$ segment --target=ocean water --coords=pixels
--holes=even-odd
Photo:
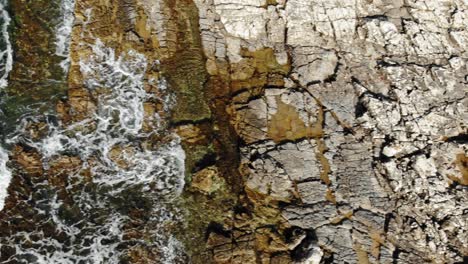
[[[91,55],[81,59],[79,64],[85,87],[94,96],[95,110],[91,116],[65,125],[55,113],[26,114],[19,119],[14,132],[3,137],[6,146],[21,146],[40,156],[40,165],[43,175],[28,182],[30,189],[19,203],[27,207],[35,222],[33,229],[10,230],[10,236],[0,236],[0,263],[74,263],[119,263],[128,252],[149,249],[161,263],[180,263],[184,256],[184,247],[172,234],[171,230],[183,222],[182,214],[175,204],[185,185],[185,155],[178,136],[167,128],[165,119],[156,112],[145,111],[145,104],[159,104],[163,111],[170,111],[175,100],[164,79],[154,80],[146,76],[147,68],[159,62],[149,60],[141,53],[131,50],[118,54],[97,38],[90,46]],[[64,58],[61,65],[66,75],[70,62],[70,36],[73,23],[74,1],[63,0],[61,10],[63,21],[56,28],[56,54]],[[18,170],[8,167],[8,150],[1,148],[0,156],[0,210],[7,195],[7,188],[12,177],[19,177]],[[39,137],[31,133],[31,128],[38,124],[43,126],[45,132]],[[157,87],[158,93],[150,93],[145,90],[146,83]],[[10,227],[9,219],[0,219],[0,225]],[[1,256],[2,249],[15,254]],[[29,224],[28,219],[16,218]],[[17,191],[17,186],[9,187]],[[136,211],[143,215],[135,216]]]
[[[8,29],[11,19],[7,10],[7,0],[0,0],[0,69],[0,93],[8,84],[8,75],[12,68],[13,60],[13,52]],[[4,202],[7,196],[7,189],[11,180],[11,171],[7,166],[8,158],[8,154],[7,150],[0,145],[0,212],[4,206]]]
[[[8,29],[10,25],[11,19],[9,14],[7,10],[8,0],[0,0],[0,89],[6,87],[8,84],[7,78],[9,73],[12,69],[13,65],[13,50],[10,38]]]
[[[63,57],[64,59],[60,64],[64,72],[68,72],[70,61],[69,57],[70,49],[70,42],[73,24],[75,19],[74,16],[75,0],[61,0],[60,11],[62,18],[57,26],[56,31],[56,42],[55,40],[56,48],[56,55]]]
[[[8,159],[8,155],[7,151],[3,148],[0,148],[0,211],[2,210],[4,206],[4,202],[7,197],[7,190],[10,183],[12,174],[10,170],[7,166]]]

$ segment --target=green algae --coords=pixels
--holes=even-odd
[[[211,263],[212,258],[209,255],[206,246],[206,241],[208,233],[208,227],[214,223],[223,223],[232,218],[233,207],[237,202],[237,197],[233,193],[225,181],[220,181],[216,191],[208,195],[192,190],[184,192],[180,204],[184,211],[185,226],[183,229],[175,230],[176,237],[184,243],[185,248],[191,259],[192,263]]]
[[[180,123],[185,122],[194,123],[209,119],[211,118],[211,112],[205,98],[204,85],[207,79],[207,73],[205,67],[205,59],[203,53],[201,42],[201,36],[198,23],[198,10],[193,2],[188,0],[180,1],[167,1],[173,12],[173,16],[176,20],[175,23],[177,32],[176,35],[176,46],[172,56],[163,63],[163,75],[166,76],[177,97],[178,102],[174,110],[172,119],[174,123]]]
[[[216,154],[213,144],[205,145],[194,145],[183,143],[182,145],[184,149],[188,154],[185,161],[186,171],[186,181],[191,182],[191,177],[193,172],[198,170],[205,165],[203,162],[210,162]]]
[[[190,124],[198,128],[200,134],[207,138],[198,142],[181,142],[186,154],[186,187],[178,203],[184,215],[184,227],[174,230],[174,234],[184,245],[193,263],[209,263],[211,259],[206,248],[206,236],[209,225],[213,223],[222,223],[229,219],[229,214],[237,202],[237,197],[233,192],[229,182],[224,180],[225,170],[220,171],[216,183],[216,189],[208,194],[200,192],[191,186],[193,174],[209,166],[221,167],[219,158],[223,151],[220,147],[223,143],[219,142],[222,137],[217,137],[214,127],[217,121],[213,119],[213,107],[211,98],[216,96],[210,91],[213,87],[208,84],[209,78],[205,65],[206,60],[204,56],[199,25],[198,9],[192,0],[183,0],[173,1],[167,0],[166,4],[171,8],[171,18],[176,19],[172,23],[176,31],[173,43],[175,47],[168,59],[162,61],[162,74],[167,78],[169,85],[175,94],[177,99],[171,118],[172,123],[176,126]],[[231,166],[236,164],[225,164]]]

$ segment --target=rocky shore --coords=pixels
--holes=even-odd
[[[14,66],[9,76],[8,99],[2,106],[9,126],[22,119],[23,132],[19,140],[11,140],[9,167],[14,169],[4,209],[0,213],[0,263],[27,263],[29,256],[19,256],[15,242],[26,248],[46,248],[36,242],[48,236],[73,251],[74,240],[59,231],[58,223],[75,228],[90,229],[80,245],[84,246],[94,227],[80,223],[84,217],[89,222],[117,213],[122,216],[121,234],[108,237],[115,258],[85,263],[218,263],[462,263],[468,259],[468,201],[467,96],[468,2],[461,0],[338,1],[332,0],[75,0],[69,54],[69,70],[64,73],[61,63],[64,58],[54,53],[54,30],[59,22],[49,19],[60,14],[59,1],[37,1],[11,0],[10,7],[13,16]],[[106,113],[106,102],[121,113],[128,110],[130,118],[120,116],[119,131],[108,125],[110,138],[125,137],[103,155],[101,149],[83,158],[82,152],[52,147],[53,155],[35,146],[59,129],[68,138],[98,131],[102,120],[116,118],[117,112]],[[154,161],[161,157],[168,168],[147,175],[171,175],[167,181],[147,180],[114,195],[120,183],[104,188],[96,182],[113,170],[101,170],[104,160],[127,172],[139,158]],[[95,194],[111,201],[89,214],[76,201],[82,193]],[[37,107],[45,118],[21,119],[27,106],[47,102]],[[58,208],[41,207],[42,200],[62,200]],[[177,178],[181,154],[183,148],[184,179]],[[141,113],[141,127],[136,127],[135,113]],[[121,91],[123,100],[112,97],[113,91]],[[134,99],[139,97],[136,108],[128,108]],[[60,221],[49,217],[54,209]],[[108,224],[97,220],[96,226]]]

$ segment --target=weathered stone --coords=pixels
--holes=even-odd
[[[193,175],[191,186],[197,190],[203,193],[207,194],[211,194],[217,191],[225,186],[225,182],[220,176],[218,171],[216,167],[209,167],[200,171]]]
[[[384,218],[416,217],[418,222],[442,232],[440,228],[429,222],[427,214],[454,219],[463,214],[461,204],[448,197],[461,197],[463,192],[466,151],[463,138],[467,134],[462,120],[466,119],[466,79],[460,71],[466,71],[463,22],[466,3],[459,1],[411,1],[407,3],[403,1],[308,1],[293,0],[244,3],[211,1],[197,1],[205,53],[210,61],[210,68],[222,68],[227,63],[233,65],[235,83],[233,123],[245,146],[241,148],[242,171],[246,178],[246,189],[252,202],[265,205],[265,201],[281,201],[292,204],[282,213],[290,224],[308,228],[316,228],[319,245],[326,253],[322,256],[338,262],[401,262],[426,259],[421,252],[432,252],[431,259],[462,259],[461,248],[447,253],[443,241],[417,245],[417,237],[404,236],[405,243],[401,242],[402,233],[396,230],[409,224],[401,221],[398,228],[382,222]],[[266,85],[255,76],[255,69],[243,53],[242,49],[256,50],[273,46],[279,63],[285,50],[292,64],[278,90],[267,87],[264,91],[251,88]],[[416,253],[400,251],[411,244]],[[424,209],[424,213],[408,210],[411,206]],[[455,211],[449,214],[442,204]],[[340,205],[337,213],[334,203]]]
[[[435,263],[462,263],[468,254],[466,212],[468,175],[466,138],[467,94],[468,2],[460,0],[397,1],[281,0],[156,0],[119,1],[115,3],[86,0],[75,11],[76,21],[72,41],[72,54],[68,96],[55,108],[65,123],[86,119],[98,111],[95,100],[103,91],[85,89],[79,62],[91,55],[90,38],[97,37],[119,52],[136,49],[155,63],[147,70],[153,81],[145,80],[145,90],[156,95],[163,75],[177,98],[170,124],[159,124],[157,117],[162,114],[161,103],[148,100],[144,105],[146,134],[175,126],[187,153],[187,180],[191,183],[185,195],[185,203],[192,216],[187,221],[190,239],[185,241],[194,263]],[[52,185],[61,188],[67,179],[62,174],[81,164],[72,156],[58,156],[50,169],[44,168],[40,154],[17,147],[11,158],[23,175],[38,179],[47,171]],[[136,246],[129,250],[129,263],[155,262],[158,257],[157,249]],[[143,212],[131,210],[136,227],[128,227],[126,235],[130,240],[144,236]],[[133,151],[122,147],[111,149],[107,158],[123,169],[128,167],[125,156]],[[16,183],[12,200],[33,192],[29,186]],[[39,125],[29,127],[34,140],[49,132]],[[52,77],[52,69],[38,67],[37,73]],[[69,206],[61,210],[73,218],[74,208]],[[25,74],[14,71],[12,81]],[[93,25],[89,24],[88,10],[92,10]],[[155,135],[152,140],[159,142],[164,135]],[[30,206],[26,209],[21,216],[30,214]],[[7,208],[13,208],[13,202],[7,202]],[[18,225],[21,230],[28,230],[27,226]],[[92,177],[89,169],[83,176]],[[8,255],[15,254],[1,247]]]

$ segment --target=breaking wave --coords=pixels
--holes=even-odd
[[[72,29],[74,21],[74,14],[75,0],[62,0],[61,3],[60,10],[61,16],[63,19],[58,25],[56,29],[56,55],[66,58],[59,64],[65,72],[67,72],[69,67],[70,61],[69,55],[70,49],[70,44]]]
[[[8,187],[10,183],[12,174],[8,167],[7,166],[8,158],[8,154],[5,149],[4,149],[0,147],[0,211],[2,210],[4,206],[4,202],[8,194],[7,191]]]
[[[168,131],[163,119],[155,112],[145,112],[145,103],[163,104],[163,109],[169,109],[174,97],[167,93],[164,81],[148,80],[159,88],[158,95],[146,92],[144,83],[145,73],[149,64],[144,55],[132,50],[117,56],[114,50],[106,47],[98,39],[92,47],[93,55],[81,59],[80,67],[87,89],[95,96],[96,106],[90,117],[65,125],[55,116],[36,116],[23,119],[15,136],[9,138],[8,143],[24,145],[40,154],[43,169],[49,174],[47,180],[37,182],[34,188],[37,192],[32,199],[36,216],[45,224],[54,226],[52,231],[40,226],[31,232],[18,232],[8,237],[0,238],[0,246],[13,247],[16,253],[4,263],[71,263],[119,263],[124,254],[142,247],[156,248],[161,263],[172,263],[183,254],[183,247],[168,231],[174,224],[181,221],[180,213],[172,204],[182,191],[184,184],[185,155],[178,136]],[[29,136],[27,127],[42,122],[47,128],[47,135],[41,139]],[[145,219],[144,230],[132,226],[142,219],[133,217],[131,213],[136,210],[143,214]],[[50,181],[63,177],[66,193]],[[156,143],[151,139],[155,136],[161,139]],[[134,232],[140,234],[135,237],[130,236]],[[55,164],[62,164],[58,171]],[[0,165],[0,174],[3,167],[3,161]]]
[[[8,2],[7,0],[0,0],[0,45],[0,89],[5,88],[8,84],[8,77],[9,73],[12,69],[13,59],[13,52],[8,30],[10,23],[11,19],[6,9]],[[11,170],[7,167],[8,157],[8,152],[0,145],[0,211],[3,209],[5,200],[7,196],[8,192],[7,192],[9,184],[11,180]]]
[[[1,33],[0,42],[0,88],[4,88],[8,85],[8,81],[7,81],[9,73],[12,69],[13,65],[13,50],[9,34],[9,28],[11,19],[7,10],[8,0],[0,0],[0,35]]]

